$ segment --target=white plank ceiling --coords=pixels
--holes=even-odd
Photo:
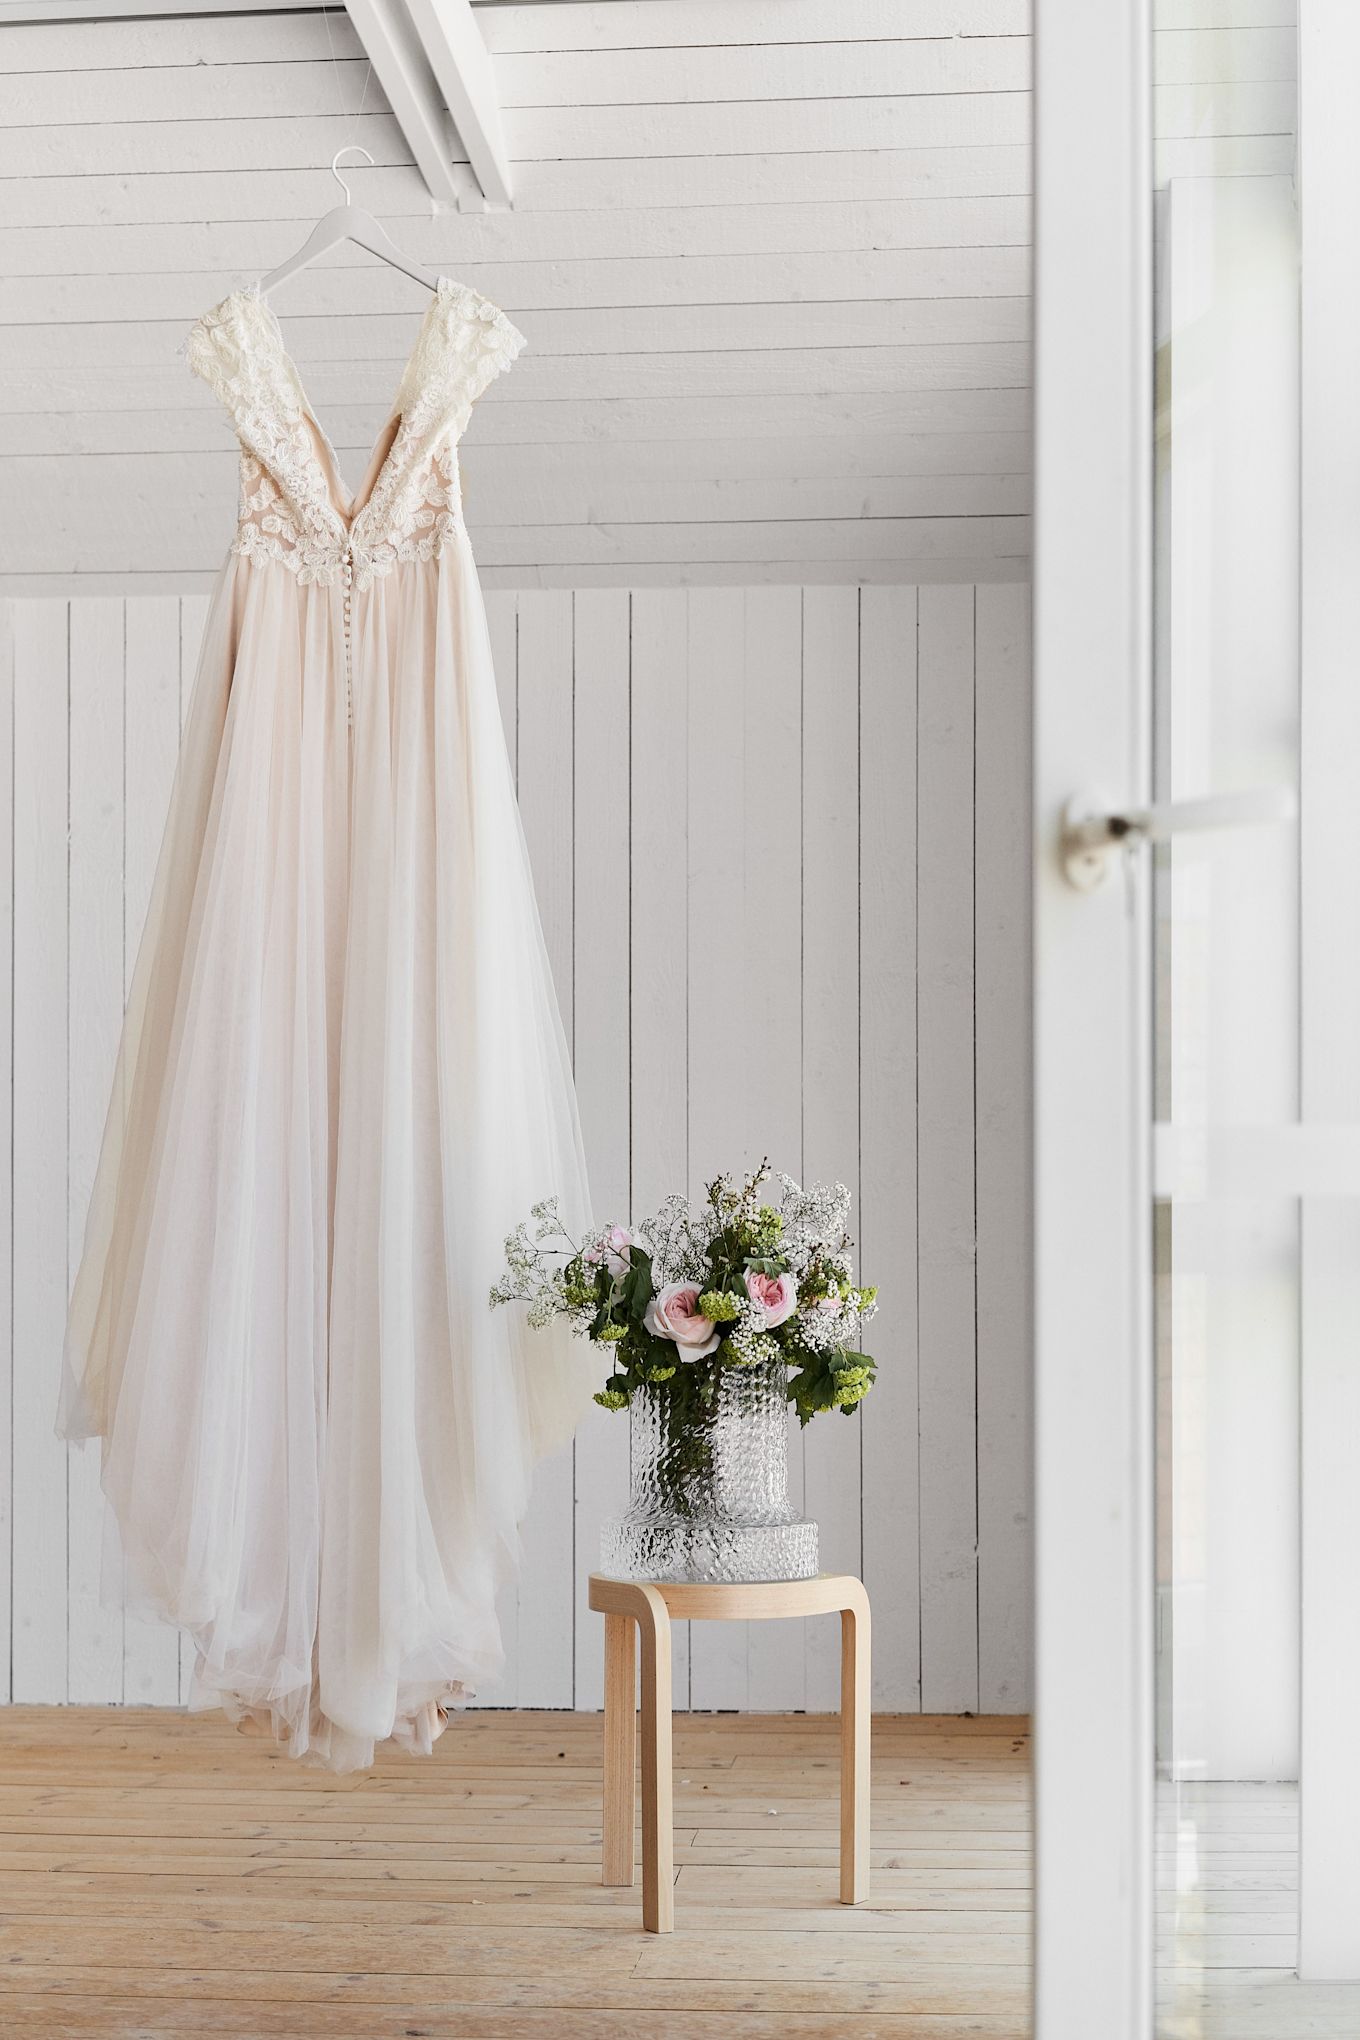
[[[204,587],[220,560],[234,517],[234,458],[226,425],[175,351],[196,313],[291,252],[336,192],[322,166],[341,142],[360,139],[380,166],[357,173],[356,192],[421,260],[461,276],[505,306],[528,334],[530,350],[479,406],[468,440],[468,514],[488,584],[975,580],[1025,577],[1029,544],[1029,0],[537,0],[480,7],[516,170],[514,213],[432,215],[423,185],[343,10],[73,21],[0,27],[0,501],[24,506],[6,540],[4,585],[16,593]],[[1158,0],[1158,175],[1279,173],[1293,162],[1294,0]],[[420,309],[420,288],[359,256],[353,265],[309,272],[281,290],[277,306],[312,396],[354,477],[381,423]]]
[[[342,10],[14,25],[0,29],[0,228],[3,499],[27,506],[5,548],[12,592],[203,587],[221,559],[235,509],[229,429],[175,351],[195,314],[290,252],[337,193],[323,167],[342,141],[360,140],[380,167],[356,173],[355,192],[418,258],[482,288],[524,327],[530,350],[480,405],[467,446],[468,520],[488,583],[1012,580],[1028,574],[1029,0],[559,0],[480,7],[515,167],[515,211],[432,216],[420,176]],[[359,256],[352,265],[310,271],[281,288],[275,303],[312,397],[354,477],[382,420],[420,309],[421,288]]]

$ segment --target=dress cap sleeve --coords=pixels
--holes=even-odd
[[[402,392],[404,403],[414,402],[421,394],[436,395],[445,409],[456,417],[461,432],[473,404],[497,375],[510,366],[526,345],[524,336],[504,312],[472,287],[441,278],[438,308],[424,343],[410,363]]]

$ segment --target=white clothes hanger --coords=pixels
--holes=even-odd
[[[351,241],[433,291],[438,289],[439,277],[406,257],[379,221],[365,209],[352,204],[350,190],[337,168],[342,157],[352,152],[363,156],[371,167],[374,161],[370,153],[359,145],[347,145],[336,152],[330,170],[344,194],[346,204],[332,208],[317,223],[303,246],[260,281],[259,290],[264,295],[342,242]]]

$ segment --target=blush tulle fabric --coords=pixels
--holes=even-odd
[[[102,1440],[103,1485],[118,1524],[132,1598],[191,1631],[198,1654],[191,1705],[216,1705],[335,1769],[364,1766],[387,1738],[428,1750],[448,1708],[500,1667],[495,1592],[513,1568],[534,1460],[569,1437],[593,1386],[581,1348],[487,1305],[505,1234],[537,1198],[556,1193],[570,1225],[585,1225],[589,1203],[576,1107],[500,722],[485,615],[459,503],[456,445],[475,398],[521,344],[505,316],[465,287],[440,282],[363,491],[352,500],[259,292],[237,292],[194,327],[188,357],[225,403],[241,446],[241,522],[212,599],[171,810],[131,994],[70,1318],[58,1430]]]

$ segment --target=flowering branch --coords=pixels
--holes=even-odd
[[[531,1327],[542,1328],[561,1317],[601,1349],[613,1368],[595,1401],[609,1410],[626,1407],[639,1386],[710,1404],[716,1394],[716,1369],[783,1363],[788,1370],[788,1394],[803,1424],[826,1410],[853,1411],[874,1384],[876,1363],[860,1349],[861,1327],[876,1311],[876,1291],[855,1285],[848,1225],[850,1194],[844,1185],[803,1187],[781,1172],[777,1204],[761,1200],[771,1172],[766,1162],[739,1183],[724,1175],[714,1180],[698,1208],[676,1195],[633,1230],[615,1223],[577,1244],[563,1226],[555,1198],[541,1201],[506,1240],[506,1272],[490,1293],[492,1307],[524,1302]]]

